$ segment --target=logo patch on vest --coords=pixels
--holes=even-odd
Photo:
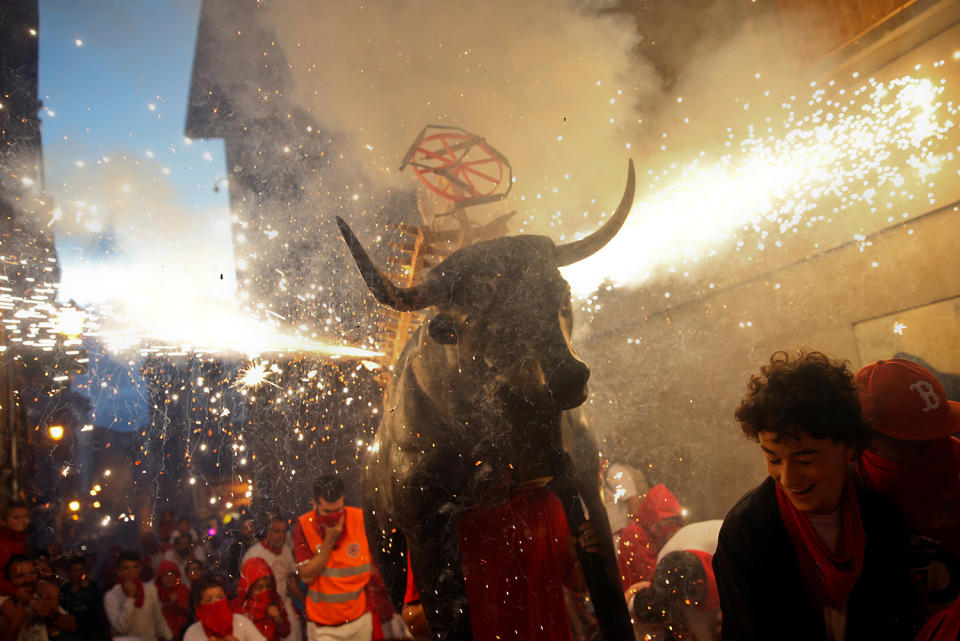
[[[359,544],[355,543],[351,543],[346,550],[347,555],[351,557],[358,557],[360,554],[360,548]]]

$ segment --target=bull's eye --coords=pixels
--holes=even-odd
[[[439,313],[430,321],[428,329],[429,334],[437,343],[444,344],[456,344],[459,340],[457,322],[453,316],[443,313]]]

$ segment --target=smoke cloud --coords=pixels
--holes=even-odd
[[[474,215],[491,217],[516,208],[515,231],[534,231],[562,241],[574,228],[559,230],[561,219],[577,217],[579,231],[592,229],[617,205],[638,125],[638,108],[654,101],[661,86],[652,65],[633,55],[640,39],[633,22],[622,14],[605,12],[603,5],[564,1],[406,2],[396,0],[369,4],[330,2],[263,4],[264,11],[294,76],[293,102],[309,111],[323,126],[348,138],[351,149],[347,154],[361,162],[365,171],[389,185],[409,187],[414,184],[411,170],[398,173],[399,162],[423,126],[430,124],[459,126],[484,137],[511,161],[516,181],[509,202],[483,208]]]

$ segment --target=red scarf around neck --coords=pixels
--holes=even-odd
[[[143,607],[145,600],[145,593],[142,581],[138,579],[134,581],[136,588],[135,607],[139,609]]]
[[[281,555],[283,548],[283,544],[276,548],[272,547],[269,542],[268,538],[264,537],[261,541],[261,544],[265,549],[278,556]]]
[[[843,492],[841,506],[841,530],[839,550],[835,555],[828,551],[808,520],[792,503],[778,484],[776,485],[777,501],[781,518],[795,549],[803,578],[814,605],[819,608],[829,606],[840,611],[848,598],[862,570],[866,538],[862,522],[855,486],[851,480],[847,480]]]
[[[960,636],[960,599],[952,606],[933,615],[923,627],[917,637],[917,641],[956,641]]]

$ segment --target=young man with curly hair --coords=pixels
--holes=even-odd
[[[741,499],[728,514],[721,529],[714,565],[722,606],[723,640],[837,641],[909,639],[908,533],[901,513],[883,496],[857,486],[847,472],[847,465],[869,442],[870,430],[863,418],[853,375],[844,364],[817,352],[799,353],[794,357],[777,351],[759,373],[750,377],[747,391],[735,415],[745,435],[759,443],[769,477]]]

